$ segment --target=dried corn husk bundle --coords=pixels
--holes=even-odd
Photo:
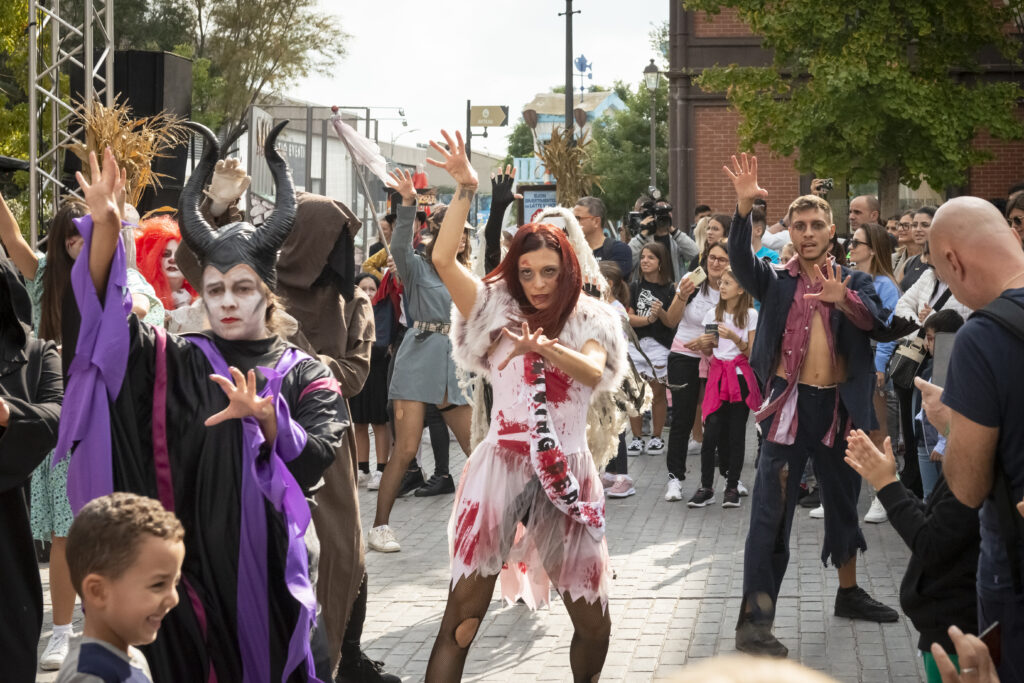
[[[84,145],[80,140],[63,146],[78,157],[82,163],[82,172],[90,182],[88,160],[90,151],[101,155],[105,147],[110,146],[119,165],[127,171],[126,190],[126,201],[133,206],[137,205],[146,187],[161,187],[160,178],[167,175],[157,173],[152,170],[153,159],[170,156],[165,152],[188,140],[189,130],[182,125],[182,118],[162,112],[153,116],[133,119],[127,104],[118,100],[109,108],[97,101],[89,103],[80,102],[77,112],[85,137]]]
[[[542,145],[537,155],[543,162],[546,168],[557,180],[557,201],[560,206],[573,207],[579,198],[590,194],[597,178],[592,174],[585,172],[590,156],[588,147],[592,142],[585,130],[571,145],[573,139],[571,130],[565,130],[556,127],[552,131],[550,140]]]

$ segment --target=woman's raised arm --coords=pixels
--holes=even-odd
[[[447,288],[459,312],[466,318],[470,316],[476,301],[478,281],[468,269],[458,262],[457,256],[465,225],[478,184],[477,174],[468,160],[461,133],[457,132],[455,141],[445,130],[441,132],[448,144],[448,150],[432,140],[430,145],[443,156],[442,162],[428,157],[427,162],[448,172],[457,183],[457,189],[443,220],[432,251],[434,267]]]
[[[39,259],[23,236],[10,209],[0,193],[0,241],[6,249],[12,261],[27,281],[31,281],[35,279],[38,267]]]
[[[106,287],[114,254],[119,240],[121,224],[120,208],[124,205],[123,198],[126,175],[118,166],[111,150],[108,146],[104,152],[102,171],[94,153],[90,153],[90,174],[91,182],[86,181],[81,172],[76,172],[76,177],[80,185],[93,222],[93,229],[89,257],[90,272],[96,292],[102,300]]]

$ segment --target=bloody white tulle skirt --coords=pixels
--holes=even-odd
[[[465,465],[457,493],[448,533],[453,588],[459,580],[476,572],[483,577],[500,573],[502,595],[510,604],[522,599],[532,610],[549,602],[550,586],[573,601],[584,599],[590,604],[600,600],[603,609],[607,609],[610,567],[605,537],[596,540],[585,526],[566,516],[549,501],[530,464],[528,450],[501,446],[485,441],[479,445]],[[584,451],[568,455],[569,467],[578,479],[583,501],[604,501],[604,491],[590,453]]]

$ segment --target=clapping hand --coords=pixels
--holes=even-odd
[[[656,321],[663,309],[663,304],[661,300],[655,299],[651,304],[648,316],[648,320],[652,322]]]
[[[821,292],[805,294],[803,299],[816,299],[822,302],[838,304],[844,302],[846,298],[849,284],[853,276],[847,276],[845,280],[841,279],[842,275],[841,266],[837,265],[833,267],[827,263],[813,269],[815,281],[820,282],[822,287]]]
[[[431,140],[429,145],[442,155],[443,159],[439,161],[432,158],[426,158],[427,163],[447,171],[459,186],[468,186],[474,188],[478,186],[478,177],[476,171],[470,163],[466,153],[465,145],[461,133],[457,131],[455,141],[451,137],[446,130],[440,132],[447,142],[448,150],[441,146],[438,142]]]
[[[543,328],[538,327],[536,331],[531,333],[528,323],[522,322],[522,335],[518,335],[512,332],[507,328],[502,328],[502,335],[514,341],[514,346],[512,350],[502,363],[498,366],[498,370],[504,370],[511,360],[517,356],[532,352],[542,354],[547,349],[551,348],[558,343],[557,339],[549,339],[543,335]]]
[[[864,431],[857,429],[851,431],[847,441],[845,461],[852,468],[877,490],[881,489],[898,480],[896,462],[892,451],[891,440],[888,436],[884,443],[884,452],[879,450]]]
[[[404,205],[412,205],[417,194],[413,180],[413,174],[404,169],[399,169],[389,172],[389,178],[388,187],[395,190],[402,197]]]

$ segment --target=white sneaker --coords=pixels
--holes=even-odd
[[[824,519],[824,509],[822,505],[820,505],[809,512],[809,516],[814,519]]]
[[[382,472],[378,470],[374,470],[370,475],[370,479],[368,481],[366,485],[367,490],[379,490],[382,476]]]
[[[739,479],[737,482],[737,490],[740,497],[745,497],[749,495],[749,491]]]
[[[658,437],[652,437],[647,444],[646,451],[647,455],[660,455],[664,453],[665,445],[662,439]]]
[[[697,441],[692,438],[690,438],[688,442],[688,454],[700,454],[702,446],[702,441]]]
[[[51,637],[44,651],[40,660],[40,668],[45,671],[55,671],[60,669],[66,658],[69,652],[70,639],[72,634],[66,631],[55,632]]]
[[[379,552],[388,553],[399,552],[401,549],[394,532],[388,525],[384,525],[371,528],[368,534],[368,544],[370,548]]]
[[[665,496],[665,500],[671,502],[681,501],[683,499],[682,490],[682,484],[680,480],[670,473],[668,476],[669,477]]]
[[[364,472],[359,469],[357,480],[357,486],[360,487],[364,486],[369,480],[371,475],[369,472]]]
[[[627,445],[627,455],[632,456],[638,456],[644,452],[644,443],[642,438],[636,437]]]
[[[602,485],[604,489],[608,489],[614,485],[617,479],[617,475],[607,472],[602,472],[601,477]]]
[[[864,523],[883,523],[888,521],[887,512],[877,496],[873,500],[871,505],[864,518]]]

